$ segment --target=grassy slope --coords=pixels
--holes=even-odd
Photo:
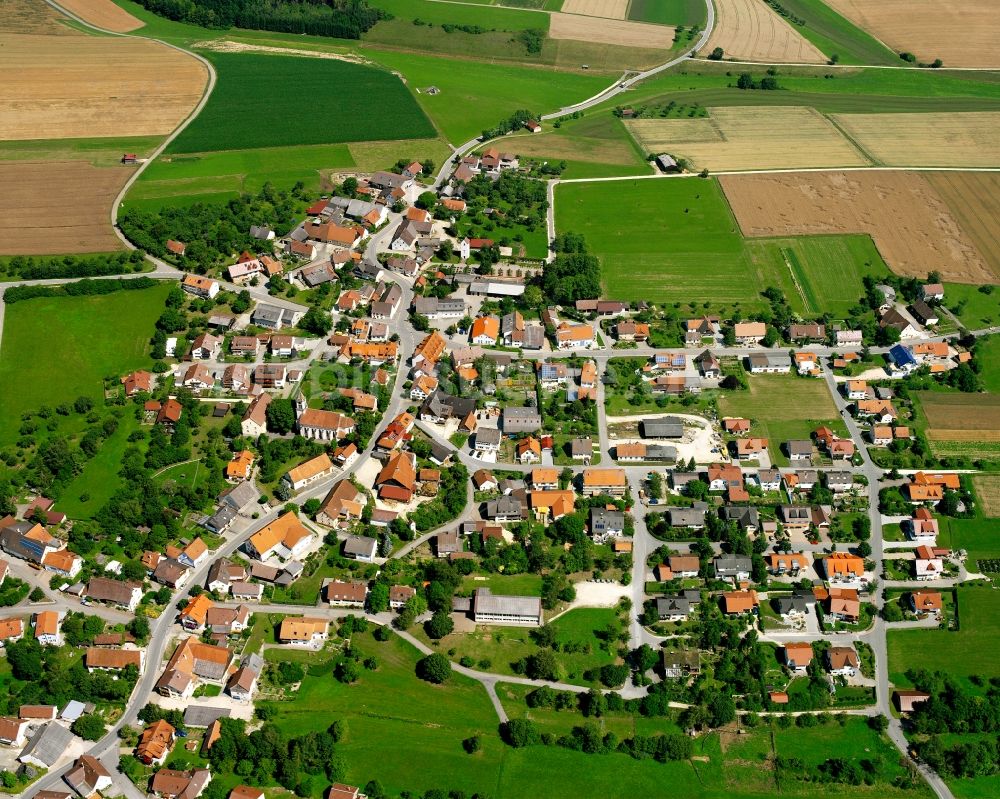
[[[388,72],[362,65],[328,59],[318,60],[287,56],[206,52],[216,69],[219,79],[206,107],[170,146],[170,152],[181,153],[332,143],[367,140],[434,137],[435,130],[400,80]]]
[[[540,134],[522,133],[505,140],[504,146],[523,156],[554,162],[566,162],[566,168],[560,177],[567,179],[650,174],[651,167],[619,119],[605,111],[586,115],[579,119],[562,122],[559,127],[548,126]]]
[[[618,104],[641,105],[647,102],[666,102],[674,98],[679,102],[700,102],[705,105],[811,105],[822,111],[841,112],[874,112],[988,110],[1000,109],[1000,72],[981,72],[973,73],[921,70],[795,68],[778,67],[778,81],[783,90],[772,92],[736,90],[733,65],[699,63],[682,65],[645,81],[628,93],[598,107],[609,110]],[[753,74],[764,74],[764,68],[751,68]]]
[[[576,231],[584,234],[592,251],[602,259],[603,281],[610,297],[658,302],[686,301],[696,297],[718,305],[739,302],[750,308],[764,304],[760,292],[772,285],[784,290],[794,310],[811,313],[824,293],[823,309],[844,311],[862,295],[861,273],[873,269],[882,273],[885,268],[870,242],[858,237],[789,238],[771,241],[743,239],[717,181],[686,178],[582,184],[564,184],[558,187],[555,205],[557,232]],[[782,250],[791,250],[799,274],[808,276],[803,294],[796,289]],[[627,206],[628,214],[617,214],[614,209]]]
[[[516,110],[527,109],[541,114],[594,95],[608,85],[609,77],[596,74],[580,74],[558,73],[542,68],[475,62],[456,62],[447,58],[386,51],[366,50],[366,54],[403,75],[411,88],[420,90],[435,85],[442,91],[437,95],[417,94],[418,102],[453,144],[462,143],[496,124]]]
[[[756,759],[771,752],[769,729],[742,738],[724,753],[715,734],[701,737],[694,743],[698,761],[660,764],[650,759],[637,762],[622,754],[595,756],[549,746],[514,750],[503,745],[497,736],[497,719],[480,685],[454,674],[446,686],[437,687],[418,681],[413,674],[417,653],[397,637],[380,645],[367,634],[355,636],[352,642],[365,655],[374,654],[381,664],[376,672],[364,671],[357,684],[348,687],[333,680],[328,668],[314,669],[292,701],[273,703],[279,712],[275,722],[288,735],[323,729],[336,719],[346,721],[347,735],[337,749],[347,763],[346,781],[359,786],[377,777],[390,795],[405,790],[420,792],[432,787],[480,792],[501,799],[535,796],[557,799],[577,799],[586,792],[614,796],[662,796],[667,784],[671,793],[701,799],[761,799],[775,795],[771,771]],[[818,763],[835,750],[854,760],[888,752],[888,744],[866,728],[862,719],[851,719],[844,728],[834,724],[818,733],[825,746],[799,755],[806,737],[794,729],[776,735],[781,750]],[[565,731],[584,720],[577,714],[563,713],[546,722],[546,729]],[[780,795],[795,797],[817,796],[815,786],[787,781]],[[677,731],[670,719],[641,719],[644,734]],[[482,749],[472,757],[463,753],[460,740],[478,732],[482,737]],[[870,796],[872,789],[838,785],[838,797]],[[922,797],[922,792],[904,792],[879,784],[879,796]],[[630,721],[616,717],[599,723],[628,735]],[[519,696],[500,690],[513,712]],[[292,653],[314,663],[316,655]]]
[[[156,318],[160,315],[169,286],[165,284],[141,291],[124,291],[104,296],[43,298],[24,301],[7,307],[0,359],[0,385],[18,389],[0,391],[0,444],[16,439],[20,413],[45,405],[54,406],[85,394],[97,401],[103,401],[103,378],[108,375],[120,375],[131,369],[149,365],[148,344]]]
[[[900,61],[897,54],[870,35],[840,15],[821,0],[782,0],[782,5],[796,16],[805,20],[807,24],[792,27],[829,57],[837,53],[841,64],[899,65]]]
[[[67,486],[59,500],[59,509],[73,519],[87,519],[103,507],[121,485],[119,474],[123,454],[129,445],[127,440],[130,434],[139,428],[139,423],[129,409],[128,413],[123,414],[120,418],[119,425],[114,434],[104,441],[95,456],[87,462],[82,472]],[[84,496],[90,496],[85,501]]]

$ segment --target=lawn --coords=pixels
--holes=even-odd
[[[484,129],[491,128],[517,110],[524,109],[540,114],[554,111],[563,106],[586,99],[606,88],[610,79],[605,75],[564,73],[541,67],[462,61],[459,66],[453,59],[410,53],[365,50],[365,54],[403,75],[409,85],[415,92],[420,105],[453,144],[461,143],[481,134]],[[441,92],[430,96],[423,90],[435,85]],[[462,8],[434,2],[435,8]],[[533,17],[543,15],[527,12]]]
[[[631,0],[628,9],[628,19],[638,21],[668,25],[699,26],[703,25],[705,21],[705,4],[699,0]]]
[[[957,677],[980,675],[988,679],[1000,676],[1000,598],[992,588],[978,587],[957,588],[957,604],[960,629],[956,631],[934,629],[894,630],[888,631],[888,644],[890,679],[898,687],[911,687],[904,675],[909,668],[922,668],[945,671]]]
[[[993,559],[1000,558],[1000,527],[995,519],[981,518],[962,519],[939,516],[939,535],[937,540],[939,545],[954,550],[967,549],[969,561],[968,566],[970,570],[977,570],[979,559]]]
[[[390,795],[409,790],[421,792],[432,787],[464,790],[470,793],[495,786],[503,746],[496,736],[497,718],[482,685],[454,673],[447,685],[437,687],[418,680],[413,673],[419,653],[396,635],[384,643],[375,642],[370,634],[352,636],[352,644],[367,656],[376,655],[380,665],[376,672],[364,670],[358,683],[348,686],[334,680],[328,667],[319,674],[308,674],[294,700],[272,704],[279,711],[274,723],[286,734],[295,735],[327,728],[335,719],[347,722],[347,739],[337,747],[347,763],[345,781],[359,786],[377,777]],[[477,733],[484,734],[484,748],[472,758],[462,751],[461,740]]]
[[[782,6],[797,17],[805,20],[805,25],[794,24],[794,29],[828,56],[838,55],[840,63],[847,64],[896,65],[900,62],[897,54],[835,11],[822,0],[782,0]]]
[[[968,329],[975,330],[994,326],[1000,319],[1000,292],[990,287],[982,287],[971,285],[950,283],[945,285],[945,293],[944,306],[953,312]],[[992,390],[1000,390],[1000,376],[994,380]],[[997,353],[1000,353],[1000,345],[991,345]],[[980,346],[984,347],[984,342],[980,342]]]
[[[560,185],[554,195],[557,232],[583,232],[592,251],[600,257],[605,294],[616,299],[661,302],[687,301],[694,297],[707,299],[715,308],[734,303],[754,309],[765,304],[760,292],[772,285],[783,289],[793,310],[801,313],[844,312],[862,296],[861,276],[866,272],[884,275],[888,271],[868,236],[832,236],[753,240],[743,238],[717,179],[678,178]],[[628,207],[628,214],[618,214],[615,209]]]
[[[571,728],[581,722],[581,716],[577,710],[557,710],[553,708],[529,708],[525,701],[525,696],[535,689],[531,686],[507,683],[497,683],[497,693],[509,718],[526,718],[532,720],[538,727],[541,732],[549,732],[558,735],[569,733]],[[673,731],[668,719],[648,719],[631,715],[625,712],[609,712],[595,720],[603,731],[614,732],[620,739],[634,736],[640,723],[654,722],[664,731]],[[641,734],[650,734],[651,730],[643,730]]]
[[[431,138],[437,133],[400,79],[385,69],[336,60],[247,53],[222,53],[205,52],[219,76],[206,107],[170,146],[170,153],[199,153],[208,151],[339,143],[354,141]]]
[[[768,438],[772,462],[778,465],[788,465],[787,458],[780,448],[788,439],[809,439],[812,431],[824,423],[840,434],[846,436],[846,426],[839,418],[832,398],[824,381],[820,380],[800,378],[794,375],[751,375],[749,379],[749,389],[721,396],[718,401],[720,417],[731,416],[750,418],[753,424],[752,434]]]
[[[154,478],[161,486],[169,482],[180,488],[188,490],[195,490],[208,475],[200,460],[195,460],[172,465],[157,473]]]
[[[148,343],[170,287],[165,283],[153,288],[96,296],[38,298],[7,305],[0,356],[0,384],[9,388],[0,392],[0,445],[16,439],[21,413],[44,405],[53,406],[84,396],[103,402],[103,377],[151,365]]]
[[[799,758],[808,766],[816,766],[831,757],[839,757],[856,763],[863,760],[879,763],[883,778],[888,777],[889,781],[906,772],[899,764],[899,752],[886,737],[871,729],[864,718],[850,717],[844,726],[837,723],[813,727],[805,731],[794,727],[783,729],[777,724],[773,729],[773,740],[777,754],[787,758]],[[836,795],[843,795],[844,785],[837,785]],[[879,795],[890,789],[880,782]],[[928,791],[923,791],[923,795],[930,795]],[[913,795],[915,791],[906,793]]]
[[[513,664],[539,651],[527,628],[477,625],[474,632],[455,632],[436,642],[429,639],[421,626],[411,631],[423,642],[439,650],[456,662],[467,656],[478,664],[487,660],[489,665],[476,666],[498,674],[515,675]],[[583,676],[585,671],[615,662],[615,655],[608,652],[594,633],[601,630],[614,621],[615,615],[613,609],[576,609],[551,622],[561,642],[572,642],[587,646],[584,650],[570,653],[560,652],[556,655],[565,682],[581,685],[591,685]]]
[[[986,391],[995,394],[1000,393],[1000,336],[993,335],[980,340],[977,347],[977,356],[980,368],[980,376]]]
[[[120,415],[118,428],[101,446],[95,455],[85,463],[83,470],[63,491],[59,501],[58,509],[72,519],[89,519],[108,501],[121,485],[119,474],[122,458],[127,447],[129,435],[140,427],[138,420],[129,411]]]
[[[541,575],[530,573],[511,575],[492,573],[484,575],[474,575],[465,577],[460,588],[461,593],[470,593],[478,588],[489,588],[494,594],[506,594],[536,596],[541,596]]]

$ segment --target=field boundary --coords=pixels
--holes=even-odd
[[[204,65],[208,73],[208,79],[201,98],[185,119],[176,127],[132,174],[115,198],[111,210],[111,224],[116,234],[128,249],[134,250],[135,246],[123,235],[117,224],[118,210],[126,194],[142,173],[194,120],[204,108],[217,82],[216,70],[207,59],[198,54],[162,40],[132,33],[119,33],[103,29],[86,21],[61,6],[53,0],[44,0],[48,5],[87,28],[101,33],[118,37],[139,39],[154,42],[194,58]]]

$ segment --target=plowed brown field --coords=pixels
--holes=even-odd
[[[643,48],[670,48],[674,39],[674,27],[623,20],[616,20],[562,13],[551,13],[550,19],[549,37],[558,40],[574,40],[594,43]]]
[[[144,136],[167,134],[183,120],[201,97],[208,76],[205,67],[192,57],[150,41],[84,36],[5,35],[0,35],[0,140]]]
[[[716,46],[724,49],[726,57],[771,63],[827,63],[827,57],[761,0],[716,0],[717,15],[715,28],[703,51],[709,54]]]
[[[121,244],[109,223],[111,204],[132,172],[132,168],[97,168],[82,162],[0,162],[0,184],[5,188],[0,194],[0,255],[82,253],[105,252],[121,248]]]
[[[977,248],[992,270],[996,282],[1000,281],[1000,173],[962,172],[932,172],[925,175],[926,179],[947,205],[957,222]]]
[[[959,224],[949,207],[924,177],[918,173],[865,171],[853,172],[762,174],[721,176],[720,181],[744,235],[752,237],[848,233],[869,233],[887,264],[898,274],[923,278],[936,269],[945,280],[968,283],[995,283],[997,277],[973,240]]]
[[[831,7],[896,50],[913,52],[921,61],[929,62],[940,57],[946,66],[965,67],[1000,67],[1000,49],[996,46],[1000,36],[1000,14],[995,0],[826,0]]]
[[[59,4],[68,11],[89,23],[106,30],[124,33],[143,27],[144,23],[133,16],[110,0],[60,0]]]

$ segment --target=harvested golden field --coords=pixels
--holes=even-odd
[[[59,0],[59,4],[66,10],[87,22],[97,27],[114,32],[124,33],[141,28],[145,24],[110,0]]]
[[[1000,174],[979,172],[933,172],[924,174],[927,180],[948,207],[959,225],[976,247],[996,277],[993,282],[1000,280]]]
[[[4,32],[11,33],[45,34],[50,35],[82,35],[64,23],[65,17],[42,0],[0,0],[0,19],[2,19]]]
[[[986,394],[947,394],[936,392],[918,392],[919,401],[928,422],[927,436],[929,440],[991,442],[1000,440],[1000,395]]]
[[[827,57],[761,0],[716,0],[717,15],[715,28],[702,53],[710,53],[716,46],[724,49],[726,57],[768,63],[827,63]]]
[[[97,168],[85,162],[53,162],[0,162],[0,184],[5,188],[0,194],[0,255],[25,254],[49,254],[106,252],[122,248],[110,224],[110,212],[113,201],[134,169],[125,167]]]
[[[550,15],[549,37],[553,39],[575,40],[599,44],[643,48],[671,48],[674,38],[674,28],[669,26],[623,20],[615,20],[556,12]]]
[[[1000,67],[1000,50],[996,47],[1000,34],[1000,20],[996,0],[826,0],[831,7],[897,51],[913,52],[921,61],[930,62],[940,57],[946,66],[963,67]]]
[[[984,515],[991,518],[1000,517],[1000,474],[974,474],[972,481],[982,510]]]
[[[1000,112],[969,112],[963,113],[849,114],[833,115],[833,119],[874,159],[888,166],[957,167],[1000,167]]]
[[[945,203],[922,174],[896,171],[854,171],[848,172],[761,174],[720,176],[720,181],[744,235],[750,237],[859,233],[869,233],[886,262],[897,274],[922,278],[937,269],[945,280],[969,283],[993,283],[996,277],[974,242],[961,227]]]
[[[567,13],[622,20],[626,18],[629,4],[629,0],[564,0],[560,11]]]
[[[153,42],[137,39],[80,36],[0,35],[0,140],[145,136],[168,134],[189,114],[202,95],[208,77],[205,67],[194,58]]]
[[[644,152],[661,153],[687,158],[695,169],[707,168],[714,171],[763,169],[865,166],[869,163],[825,117],[812,109],[799,107],[723,107],[709,109],[710,117],[685,119],[640,119],[625,123]]]

